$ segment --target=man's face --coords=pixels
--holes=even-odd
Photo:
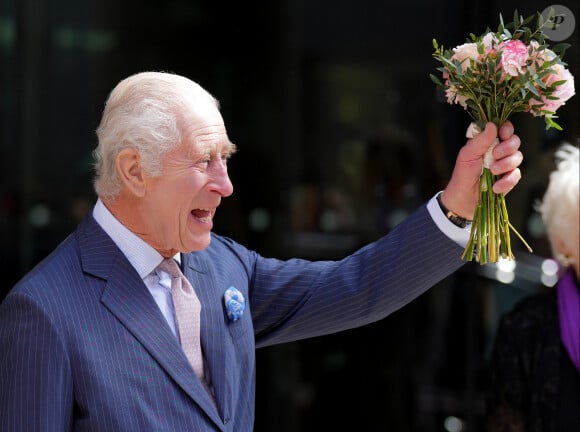
[[[227,161],[236,148],[229,140],[222,118],[217,108],[212,103],[196,108],[195,112],[185,116],[184,121],[188,132],[186,138],[163,159],[163,175],[156,177],[146,177],[146,194],[143,199],[141,215],[145,219],[146,233],[140,235],[164,256],[171,256],[178,252],[188,252],[201,250],[209,246],[214,214],[222,198],[233,194],[233,187],[227,172]]]

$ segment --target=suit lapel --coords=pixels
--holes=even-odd
[[[223,294],[215,284],[216,279],[213,275],[211,268],[203,252],[182,255],[184,273],[194,288],[202,306],[201,319],[201,337],[205,360],[211,367],[210,373],[213,387],[221,414],[224,418],[230,415],[226,412],[231,403],[232,390],[228,387],[231,380],[227,379],[228,371],[226,367],[226,357],[223,346],[226,328],[224,324],[225,316],[223,302]]]
[[[219,417],[205,389],[196,377],[182,349],[150,293],[140,277],[111,239],[98,225],[90,215],[79,228],[78,233],[83,269],[87,272],[106,280],[106,286],[101,297],[101,301],[142,345],[159,364],[175,381],[206,413],[218,426],[223,427],[223,423]]]

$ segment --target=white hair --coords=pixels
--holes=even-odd
[[[113,198],[121,191],[121,185],[116,168],[116,158],[120,151],[126,148],[134,148],[139,152],[144,170],[149,175],[161,175],[163,156],[181,142],[186,125],[182,123],[183,114],[192,110],[196,101],[203,100],[206,104],[208,99],[218,107],[218,102],[209,93],[196,83],[184,77],[175,74],[163,72],[141,72],[122,80],[111,92],[106,102],[101,121],[97,129],[98,145],[93,153],[95,160],[95,172],[94,187],[98,196]]]
[[[571,242],[578,242],[577,234],[580,223],[580,196],[579,181],[580,177],[579,162],[579,148],[568,143],[564,143],[555,151],[556,168],[550,173],[548,186],[542,199],[537,208],[546,227],[548,236],[554,256],[558,256],[559,252],[554,242],[555,237],[559,237],[566,245],[571,246]]]

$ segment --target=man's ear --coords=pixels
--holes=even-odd
[[[134,149],[130,148],[122,149],[117,156],[116,163],[117,172],[125,190],[130,193],[141,198],[145,193],[145,178],[142,167],[140,154]]]

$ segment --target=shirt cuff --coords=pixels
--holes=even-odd
[[[442,211],[436,199],[439,192],[428,201],[427,206],[430,215],[437,226],[444,234],[461,247],[465,248],[468,242],[471,228],[471,223],[469,223],[463,228],[459,227],[450,221]]]

